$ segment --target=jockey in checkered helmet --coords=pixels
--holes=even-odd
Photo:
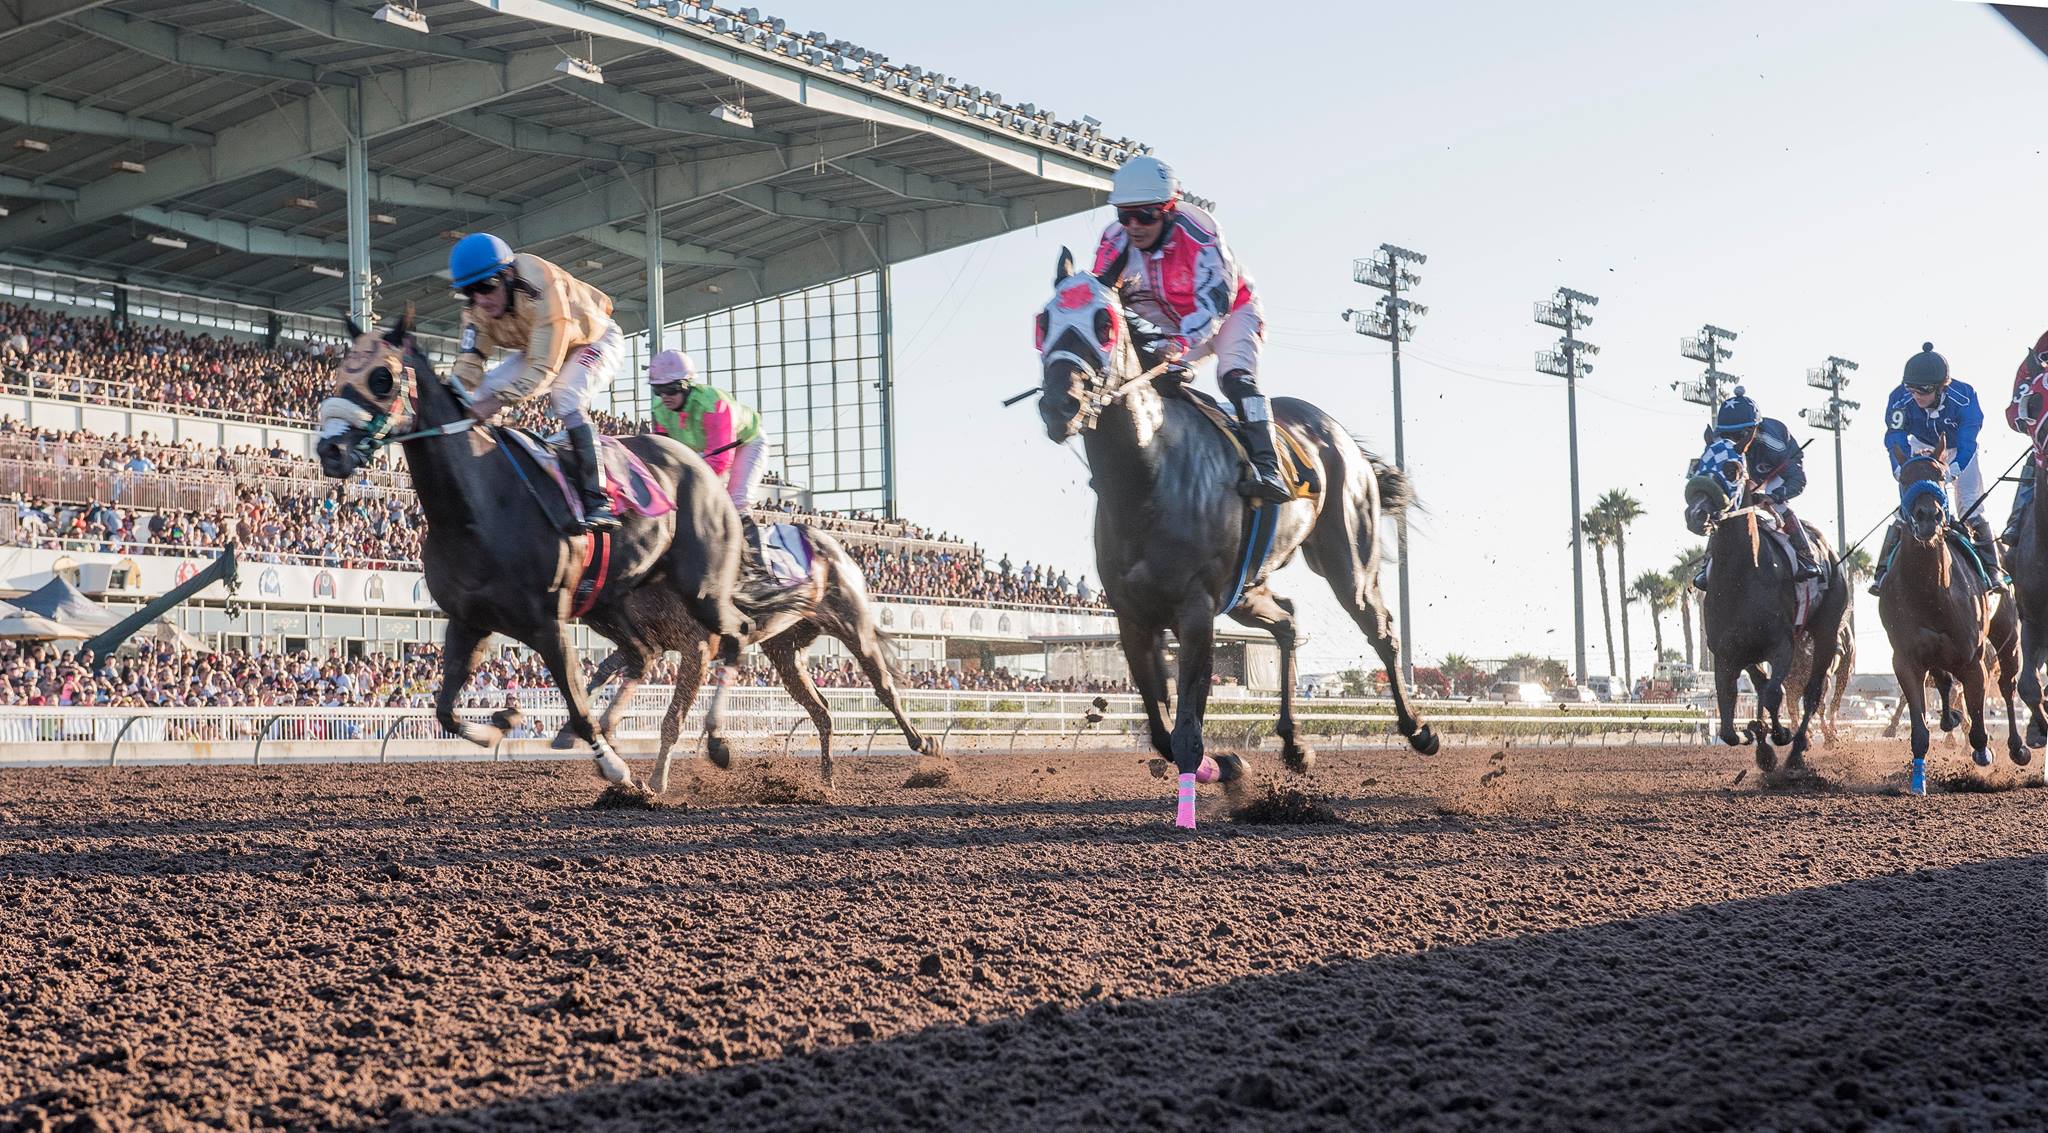
[[[1763,416],[1741,386],[1718,407],[1714,426],[1707,432],[1708,447],[1694,466],[1694,474],[1712,476],[1732,490],[1746,481],[1750,500],[1773,510],[1796,554],[1796,577],[1801,580],[1824,578],[1827,572],[1818,561],[1809,531],[1789,506],[1789,500],[1802,493],[1808,481],[1803,466],[1803,451],[1782,421]]]

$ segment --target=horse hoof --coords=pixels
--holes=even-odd
[[[561,751],[572,750],[576,745],[578,741],[572,730],[565,726],[550,743],[551,750]]]
[[[1424,724],[1408,739],[1413,749],[1421,755],[1430,756],[1437,754],[1440,748],[1439,738],[1430,725]]]
[[[604,780],[614,785],[623,786],[631,786],[631,769],[616,753],[606,747],[600,749],[594,757],[594,761],[597,771]]]
[[[1960,725],[1962,718],[1960,712],[1946,711],[1942,714],[1940,722],[1943,732],[1950,732]]]
[[[1993,761],[1988,748],[1980,748],[1972,751],[1972,760],[1979,767],[1989,767]]]
[[[503,738],[504,734],[502,730],[490,725],[465,724],[459,734],[465,740],[481,747],[492,748]]]
[[[940,741],[936,738],[927,736],[922,739],[922,745],[919,749],[919,753],[928,757],[935,757],[941,755],[941,748]]]
[[[1777,761],[1775,753],[1771,746],[1765,743],[1758,743],[1755,750],[1755,763],[1760,771],[1768,772],[1774,770],[1777,765]]]
[[[1245,766],[1242,757],[1234,753],[1229,753],[1214,759],[1219,775],[1218,781],[1226,786],[1242,780],[1245,775]]]
[[[2027,731],[2026,740],[2027,746],[2037,749],[2048,747],[2048,725],[2030,724]]]
[[[1787,746],[1793,743],[1793,734],[1791,730],[1781,725],[1773,728],[1770,734],[1770,739],[1773,744],[1779,746]]]
[[[1298,745],[1290,748],[1283,748],[1283,765],[1291,772],[1298,774],[1307,774],[1315,763],[1315,752],[1307,745]]]
[[[2011,762],[2016,766],[2027,766],[2031,761],[2031,753],[2024,745],[2012,745],[2009,755]]]
[[[1196,783],[1208,784],[1217,782],[1221,776],[1221,771],[1217,761],[1214,757],[1204,755],[1195,775]]]
[[[722,770],[729,769],[731,765],[732,755],[730,745],[720,737],[712,736],[707,739],[706,748],[706,756],[715,766]]]

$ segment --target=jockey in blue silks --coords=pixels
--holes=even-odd
[[[1736,499],[1745,473],[1750,492],[1775,513],[1796,554],[1795,577],[1802,580],[1824,578],[1827,572],[1817,561],[1808,531],[1787,504],[1803,491],[1808,481],[1803,467],[1803,452],[1781,420],[1763,417],[1740,385],[1717,409],[1716,423],[1707,433],[1708,447],[1693,467],[1693,475],[1715,478],[1730,499]]]
[[[1949,514],[1959,518],[1976,505],[1985,493],[1978,442],[1984,416],[1981,402],[1972,386],[1952,379],[1945,359],[1929,342],[1905,364],[1901,385],[1890,394],[1885,411],[1885,444],[1894,477],[1909,460],[1932,457],[1948,467]],[[1966,522],[1974,546],[1996,590],[2004,588],[2004,575],[1990,520],[1978,506]],[[1876,594],[1900,541],[1903,518],[1888,528],[1869,592]]]

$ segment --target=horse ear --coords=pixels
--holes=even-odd
[[[1054,280],[1055,286],[1075,274],[1076,264],[1074,256],[1070,249],[1063,246],[1056,264]]]
[[[415,316],[415,307],[409,302],[402,312],[393,322],[390,329],[384,336],[385,341],[394,345],[402,345],[411,334]]]
[[[345,316],[345,325],[352,341],[361,338],[365,332],[361,326],[354,320],[352,316]]]

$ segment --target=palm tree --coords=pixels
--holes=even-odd
[[[1614,489],[1604,494],[1596,504],[1595,509],[1606,514],[1617,557],[1617,574],[1622,578],[1627,578],[1625,556],[1626,527],[1644,514],[1641,503],[1622,489]],[[1629,594],[1625,591],[1620,595],[1623,681],[1626,685],[1633,686],[1628,610]]]
[[[1664,652],[1661,624],[1661,614],[1675,606],[1681,588],[1672,576],[1656,571],[1646,571],[1632,583],[1631,591],[1651,612],[1653,623],[1655,656],[1661,658]]]
[[[1468,657],[1458,652],[1444,655],[1438,667],[1450,685],[1450,690],[1454,695],[1468,689],[1472,679],[1477,673],[1476,667]]]
[[[1874,569],[1874,561],[1868,550],[1858,546],[1842,559],[1842,565],[1846,580],[1854,587],[1862,581],[1872,576]]]
[[[1687,664],[1694,664],[1694,643],[1691,593],[1693,588],[1692,581],[1697,575],[1705,559],[1706,549],[1704,545],[1696,545],[1679,552],[1670,571],[1672,579],[1678,584],[1678,602],[1684,639],[1684,658]]]
[[[1611,537],[1607,517],[1597,507],[1582,518],[1581,524],[1583,535],[1595,551],[1597,573],[1600,591],[1600,608],[1609,663],[1608,674],[1616,673],[1614,638],[1611,616],[1608,575],[1605,560],[1605,552]]]

